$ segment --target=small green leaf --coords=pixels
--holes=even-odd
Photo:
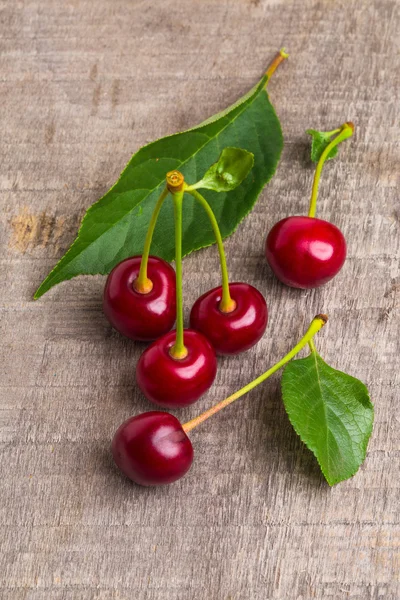
[[[305,132],[312,136],[311,156],[311,160],[316,163],[318,162],[322,154],[325,149],[329,144],[334,136],[339,130],[332,132],[321,132],[313,129],[309,129]],[[329,153],[327,159],[332,159],[337,155],[338,151],[338,146],[335,146]]]
[[[302,440],[314,454],[329,485],[333,485],[354,475],[365,459],[367,446],[372,430],[374,411],[366,386],[359,380],[335,369],[326,364],[316,352],[312,352],[307,358],[295,360],[288,364],[284,371],[282,379],[282,392],[284,404],[291,423]]]
[[[233,233],[241,221],[252,209],[262,189],[274,174],[282,151],[283,141],[280,123],[266,91],[268,77],[264,76],[257,85],[229,108],[206,120],[195,128],[160,139],[140,149],[130,160],[118,180],[103,197],[89,208],[83,220],[77,237],[69,249],[40,286],[35,295],[36,300],[55,285],[81,274],[108,274],[119,261],[130,256],[142,253],[145,238],[151,215],[160,194],[165,185],[165,178],[168,171],[181,170],[188,185],[197,181],[211,164],[218,160],[222,148],[229,146],[240,146],[254,155],[254,167],[251,175],[232,191],[217,193],[211,189],[207,193],[207,199],[213,210],[224,238]],[[203,210],[189,194],[185,199],[183,219],[183,255],[216,242],[213,231]],[[172,201],[168,197],[162,207],[154,233],[151,252],[170,262],[174,257],[174,224]]]
[[[254,155],[250,152],[238,148],[228,147],[223,150],[218,161],[211,166],[200,181],[190,187],[193,189],[206,189],[213,190],[217,192],[227,192],[232,190],[239,186],[249,173],[254,164]]]

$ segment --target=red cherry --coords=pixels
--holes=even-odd
[[[182,477],[191,467],[193,460],[193,450],[191,442],[177,418],[171,414],[157,411],[151,411],[131,418],[124,422],[115,433],[112,444],[112,450],[114,461],[122,472],[129,478],[139,484],[147,486],[172,483]]]
[[[202,334],[187,328],[184,332],[184,343],[188,353],[184,359],[176,359],[171,356],[170,351],[175,342],[176,332],[172,331],[154,342],[144,351],[137,364],[136,376],[138,384],[145,396],[152,402],[163,407],[176,408],[182,407],[192,404],[209,389],[213,382],[217,371],[217,363],[215,353],[210,343]]]
[[[267,236],[266,245],[266,258],[271,268],[279,280],[289,286],[303,289],[318,287],[332,279],[339,271],[343,265],[346,257],[346,244],[343,234],[335,225],[327,221],[305,216],[294,216],[282,220],[275,224]]]
[[[169,264],[160,258],[153,256],[149,257],[147,269],[147,274],[153,285],[152,289],[147,293],[139,293],[134,287],[134,283],[139,273],[141,260],[141,256],[134,256],[119,263],[108,276],[104,292],[103,307],[104,312],[112,326],[122,334],[132,339],[142,341],[149,341],[153,340],[169,331],[175,322],[176,310],[176,290],[175,271]]]
[[[266,301],[260,292],[251,285],[244,283],[230,283],[229,288],[231,297],[237,305],[233,311],[225,313],[219,309],[222,296],[222,286],[217,287],[205,293],[196,301],[191,310],[190,323],[192,328],[204,334],[211,343],[218,354],[235,354],[248,349],[258,342],[264,333],[267,325],[268,315]]]

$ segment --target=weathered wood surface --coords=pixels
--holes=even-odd
[[[397,1],[321,0],[184,1],[94,0],[0,0],[1,185],[1,378],[0,597],[4,600],[219,600],[400,599],[400,522],[399,313],[400,306],[399,197],[399,5]],[[244,356],[221,360],[217,380],[211,392],[182,416],[190,417],[251,379],[287,351],[317,311],[329,311],[331,322],[317,340],[321,353],[331,364],[367,381],[376,409],[376,421],[366,462],[355,478],[329,490],[314,460],[295,435],[282,408],[278,376],[192,434],[197,459],[189,476],[165,489],[144,489],[131,485],[114,470],[108,448],[112,432],[127,416],[149,408],[134,385],[134,368],[142,348],[112,332],[101,312],[102,277],[77,279],[57,287],[37,303],[31,301],[33,291],[73,239],[82,212],[112,184],[132,152],[150,140],[193,125],[234,101],[257,80],[275,51],[286,44],[292,57],[276,74],[269,90],[282,122],[286,144],[278,172],[261,197],[257,206],[226,245],[232,278],[252,282],[268,297],[271,321],[264,341]],[[318,213],[340,225],[348,240],[349,258],[337,281],[320,290],[305,293],[285,288],[272,277],[263,257],[264,234],[278,218],[305,211],[313,177],[304,130],[311,126],[330,129],[349,118],[357,124],[357,136],[342,147],[339,158],[326,167]],[[186,305],[219,279],[216,251],[210,248],[184,260]]]

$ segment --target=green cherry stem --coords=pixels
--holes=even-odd
[[[267,371],[239,390],[198,416],[183,425],[183,430],[187,433],[224,408],[263,382],[287,363],[305,346],[309,343],[317,332],[326,324],[328,317],[323,314],[319,314],[314,318],[305,334],[294,348],[283,358]]]
[[[148,278],[147,273],[148,260],[149,258],[151,244],[155,227],[159,214],[162,205],[169,192],[168,187],[165,187],[158,199],[154,208],[146,235],[145,242],[140,267],[139,274],[133,285],[136,291],[143,294],[149,293],[153,287],[152,281]]]
[[[282,48],[276,55],[273,60],[270,64],[265,74],[268,78],[267,84],[268,83],[271,77],[277,68],[284,60],[288,58],[289,54],[286,52],[284,48]]]
[[[186,357],[188,352],[184,344],[183,300],[182,287],[182,204],[184,192],[184,176],[178,171],[172,171],[167,174],[167,189],[171,192],[173,199],[175,227],[175,258],[176,280],[176,335],[175,342],[170,350],[170,354],[175,360],[180,360]]]
[[[352,136],[354,132],[354,123],[348,122],[342,125],[336,138],[334,138],[324,150],[318,162],[315,173],[313,183],[308,216],[313,218],[316,214],[316,207],[318,192],[318,187],[323,166],[329,154],[333,148],[346,139]]]
[[[195,189],[187,189],[186,191],[195,198],[204,209],[210,221],[215,237],[219,253],[222,279],[222,298],[219,307],[222,313],[231,313],[236,307],[236,302],[231,298],[229,286],[229,281],[227,265],[223,242],[221,234],[217,220],[211,207],[205,198]]]

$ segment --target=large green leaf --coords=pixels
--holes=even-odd
[[[281,126],[266,92],[267,75],[262,80],[247,94],[228,109],[209,119],[193,129],[158,140],[140,149],[131,159],[115,185],[96,203],[87,211],[76,239],[68,251],[37,290],[35,298],[39,297],[56,284],[82,274],[107,274],[120,261],[128,256],[141,253],[149,221],[157,199],[165,183],[166,172],[173,170],[182,171],[188,184],[197,182],[212,164],[216,162],[223,148],[227,146],[240,147],[254,154],[254,167],[242,184],[233,191],[219,193],[207,190],[207,198],[215,213],[223,237],[230,235],[252,208],[261,190],[274,174],[283,146]],[[190,195],[186,194],[184,201],[183,232],[183,255],[215,242],[209,222],[202,209]],[[168,198],[162,208],[155,231],[151,251],[169,261],[174,258],[173,207]]]
[[[366,386],[359,380],[335,369],[326,364],[316,352],[312,352],[307,358],[296,360],[288,364],[284,371],[282,379],[282,392],[285,409],[294,428],[302,440],[314,454],[328,483],[333,485],[354,475],[357,471],[365,458],[368,441],[372,431],[374,411]]]

